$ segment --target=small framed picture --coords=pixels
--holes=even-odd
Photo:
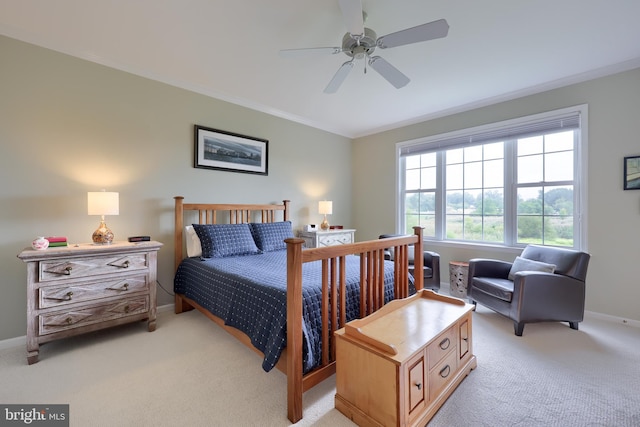
[[[265,175],[268,175],[268,140],[262,139],[195,125],[194,167],[227,171]]]
[[[632,156],[624,158],[624,190],[640,190],[640,156]]]

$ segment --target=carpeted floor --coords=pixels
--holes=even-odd
[[[159,314],[158,330],[147,333],[145,322],[42,345],[39,363],[27,366],[24,346],[0,350],[0,403],[69,403],[71,426],[290,426],[286,416],[286,377],[277,370],[267,373],[261,370],[259,357],[199,313],[194,311],[177,315],[165,310]],[[478,368],[467,377],[430,422],[428,426],[640,426],[640,328],[589,317],[574,332],[566,324],[550,323],[526,325],[523,337],[515,337],[512,322],[480,306],[473,316],[474,351],[478,358]],[[304,395],[304,418],[297,426],[354,426],[333,407],[335,382],[332,377]]]

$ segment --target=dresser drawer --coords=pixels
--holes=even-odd
[[[43,282],[67,280],[121,272],[125,272],[148,269],[148,261],[147,254],[143,253],[136,253],[132,254],[119,254],[80,258],[59,259],[48,261],[40,261],[39,266],[39,281]]]
[[[123,296],[132,293],[149,291],[149,283],[147,274],[138,274],[116,278],[106,278],[98,282],[77,283],[66,285],[43,286],[38,289],[39,301],[39,309],[63,306],[80,302],[89,301],[116,296]]]
[[[456,347],[457,341],[457,330],[455,326],[452,326],[437,337],[434,342],[428,345],[427,349],[429,364],[429,371],[447,354],[454,348]]]
[[[353,243],[352,233],[348,232],[342,233],[334,233],[323,235],[318,235],[318,240],[319,246],[330,246]]]
[[[430,371],[428,379],[429,387],[429,399],[431,399],[438,394],[438,393],[447,383],[450,379],[454,378],[457,370],[457,364],[458,356],[456,351],[451,351],[443,360]]]
[[[122,299],[104,304],[80,308],[76,310],[71,309],[64,311],[60,311],[44,314],[38,316],[39,330],[40,335],[52,334],[93,324],[139,314],[147,313],[149,309],[149,296],[141,296],[128,299]]]

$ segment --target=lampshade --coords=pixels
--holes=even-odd
[[[88,192],[87,207],[88,215],[119,215],[119,192],[110,192],[102,191],[100,192]]]
[[[328,215],[332,214],[332,201],[319,201],[318,209],[319,213],[324,215]]]

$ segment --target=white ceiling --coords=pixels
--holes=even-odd
[[[347,56],[343,54],[287,59],[278,56],[279,49],[339,46],[346,30],[337,0],[55,0],[0,0],[0,34],[262,111],[352,138],[628,69],[640,67],[640,0],[361,0],[368,16],[365,25],[383,35],[444,17],[451,26],[447,38],[375,51],[412,79],[407,86],[397,90],[370,68],[365,75],[363,62],[358,63],[336,94],[326,95],[322,91]]]

